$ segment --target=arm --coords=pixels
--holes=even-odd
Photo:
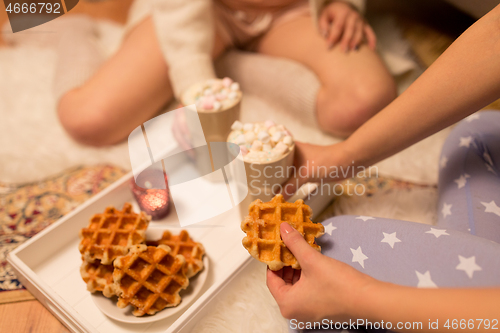
[[[453,319],[468,321],[470,319],[474,320],[474,328],[465,330],[472,331],[490,331],[483,322],[479,328],[479,323],[476,319],[488,319],[490,323],[495,319],[500,322],[500,288],[462,289],[420,289],[395,285],[377,281],[367,292],[356,304],[359,318],[370,318],[373,322],[382,320],[392,322],[395,328],[397,322],[422,322],[423,326],[409,331],[424,331],[428,329],[429,321],[434,322],[438,320],[438,329],[431,331],[442,332],[447,332],[451,330],[443,326],[448,319],[450,326]]]
[[[500,95],[500,6],[498,6],[474,24],[455,41],[430,68],[421,75],[401,96],[362,126],[346,141],[345,148],[350,156],[355,157],[356,164],[370,165],[390,156],[458,121],[497,99]]]
[[[298,178],[298,182],[291,178],[284,194],[287,198],[295,193],[296,187],[308,181],[316,181],[329,178],[327,174],[318,175],[317,169],[312,178],[312,164],[316,167],[323,166],[327,169],[334,167],[368,166],[378,162],[398,152],[471,114],[500,97],[500,4],[469,28],[442,54],[430,68],[426,71],[399,97],[358,129],[345,141],[339,144],[323,147],[296,142],[295,164],[297,168],[304,167],[308,170],[308,176]]]
[[[422,328],[414,327],[416,332],[428,331],[429,319],[433,322],[439,320],[439,329],[435,332],[450,332],[444,325],[447,319],[490,319],[500,319],[500,288],[468,288],[418,289],[379,281],[338,260],[322,255],[311,247],[298,232],[286,223],[281,223],[280,228],[283,241],[300,263],[302,270],[294,270],[288,266],[277,272],[267,271],[267,284],[284,317],[301,321],[321,321],[325,318],[342,322],[350,320],[366,319],[373,323],[391,322],[393,331],[399,322],[422,322]],[[476,320],[473,331],[490,331],[483,324],[480,328]]]
[[[430,68],[426,71],[396,100],[358,129],[347,141],[345,146],[349,153],[356,157],[356,162],[363,165],[370,165],[394,154],[454,123],[492,102],[500,96],[500,26],[500,6],[498,6],[473,25],[456,40]]]

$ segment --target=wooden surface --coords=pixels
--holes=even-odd
[[[28,291],[24,289],[20,289],[22,290],[1,291],[0,294],[0,304],[11,303],[15,302],[24,301],[35,300],[34,296]]]
[[[0,333],[26,333],[30,332],[43,333],[64,333],[69,332],[54,316],[37,301],[28,301],[5,304],[0,305]]]

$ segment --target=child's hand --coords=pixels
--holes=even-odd
[[[323,255],[312,248],[299,233],[287,223],[281,223],[281,235],[284,242],[298,260],[302,269],[296,270],[286,267],[278,271],[267,270],[267,285],[271,293],[277,302],[283,316],[289,319],[296,319],[300,321],[318,321],[326,318],[331,319],[344,319],[356,316],[358,311],[357,300],[363,297],[368,290],[375,286],[377,281],[346,264]]]
[[[365,37],[370,49],[374,50],[376,45],[376,36],[372,29],[365,21],[358,11],[353,8],[349,4],[342,1],[335,1],[323,8],[319,20],[319,27],[321,35],[326,39],[329,49],[339,43],[342,51],[347,52],[350,50],[355,50],[362,42]]]

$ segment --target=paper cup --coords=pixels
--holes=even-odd
[[[272,191],[279,191],[282,185],[288,181],[293,175],[295,144],[293,144],[287,153],[282,156],[278,159],[273,161],[262,163],[244,161],[248,190],[248,194],[245,200],[240,203],[240,213],[242,217],[248,215],[248,208],[251,202],[257,199],[259,199],[265,202],[271,200],[275,195]],[[236,174],[238,179],[243,179],[237,175],[237,170],[232,171]]]
[[[223,106],[220,110],[214,111],[197,109],[198,114],[204,134],[207,143],[212,142],[225,142],[231,130],[231,125],[240,118],[240,110],[242,94],[241,91],[237,98],[229,104]],[[196,103],[195,97],[197,93],[205,83],[204,82],[196,84],[189,88],[183,95],[180,102],[185,106],[191,105]],[[189,125],[189,118],[188,120],[188,127]]]
[[[222,177],[214,175],[209,175],[213,171],[210,150],[210,142],[226,142],[226,139],[230,132],[232,124],[240,118],[240,109],[242,94],[240,91],[238,97],[232,101],[228,101],[222,105],[222,108],[216,111],[196,109],[196,113],[190,112],[186,113],[186,120],[187,126],[192,136],[204,136],[204,138],[200,137],[195,138],[197,143],[204,139],[207,144],[206,149],[194,149],[196,167],[201,175],[208,175],[206,178],[213,182],[221,182],[225,180]],[[190,87],[182,96],[181,103],[185,106],[196,104],[195,97],[206,83],[201,82]],[[199,130],[199,124],[204,132],[202,134]]]

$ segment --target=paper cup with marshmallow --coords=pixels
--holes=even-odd
[[[207,143],[212,142],[224,142],[231,130],[231,126],[240,116],[240,109],[242,94],[238,83],[227,77],[222,79],[212,79],[193,85],[182,95],[181,102],[184,106],[195,105]],[[189,127],[189,118],[187,121]]]
[[[242,214],[247,215],[248,204],[256,199],[260,199],[264,201],[269,201],[274,196],[274,192],[280,191],[282,186],[294,173],[293,167],[295,146],[293,138],[289,131],[282,125],[278,125],[269,120],[262,123],[242,123],[238,121],[234,122],[232,126],[232,130],[228,137],[227,141],[236,144],[240,146],[241,155],[244,161],[249,195],[246,200],[242,203]]]

